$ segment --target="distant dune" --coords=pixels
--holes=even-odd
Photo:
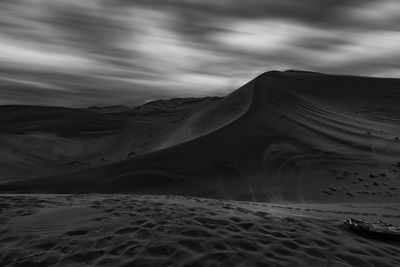
[[[391,79],[330,75],[297,71],[278,72],[274,71],[262,74],[223,99],[209,98],[156,102],[134,109],[118,109],[114,112],[100,112],[96,109],[76,110],[80,122],[85,119],[91,127],[83,130],[76,129],[77,122],[66,125],[68,118],[53,116],[50,122],[32,118],[21,126],[20,121],[0,120],[2,132],[2,141],[7,140],[8,154],[0,159],[8,165],[10,175],[2,175],[0,189],[4,192],[76,193],[83,192],[118,193],[171,194],[242,200],[341,202],[398,202],[400,198],[400,79]],[[15,144],[39,132],[49,134],[59,142],[72,142],[77,148],[86,147],[80,152],[68,151],[63,158],[59,152],[50,152],[58,159],[44,172],[37,171],[37,175],[15,174],[18,163],[28,162],[24,149],[35,147],[40,149],[35,138],[31,146],[26,144],[15,153]],[[53,130],[59,126],[54,121],[59,119],[62,131]],[[33,168],[40,170],[42,163],[38,162]],[[99,131],[96,137],[92,131]],[[70,134],[80,132],[78,136]]]

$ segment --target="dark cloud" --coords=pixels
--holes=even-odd
[[[239,0],[201,1],[170,0],[164,1],[150,1],[146,0],[134,1],[124,0],[120,2],[130,5],[141,5],[151,8],[158,7],[169,12],[178,12],[182,18],[189,18],[189,22],[197,23],[193,18],[200,18],[203,14],[205,19],[209,18],[228,17],[253,19],[262,18],[269,18],[271,19],[282,18],[309,24],[330,27],[349,26],[350,21],[354,26],[355,18],[345,16],[348,9],[355,9],[377,1],[371,0],[304,0],[300,1],[296,0],[284,0],[280,1],[270,0],[249,0],[245,1]]]
[[[191,0],[138,0],[134,1],[80,0],[5,0],[0,2],[0,66],[3,70],[0,79],[1,104],[14,103],[77,106],[124,103],[134,105],[151,99],[184,96],[220,95],[232,90],[261,72],[273,69],[303,69],[326,72],[400,77],[398,59],[400,55],[400,3],[396,0],[373,1],[369,0],[284,0],[280,1],[266,0]]]
[[[112,63],[121,64],[125,65],[127,52],[120,48],[116,42],[120,36],[123,36],[125,32],[129,31],[129,27],[118,20],[118,16],[113,14],[112,9],[104,7],[98,8],[81,8],[77,6],[53,4],[48,6],[48,11],[49,15],[46,22],[53,27],[59,34],[60,39],[63,40],[64,44],[74,48],[79,49],[91,56],[99,57]]]

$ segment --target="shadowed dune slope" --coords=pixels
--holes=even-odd
[[[196,113],[171,135],[177,137],[172,142],[173,146],[138,157],[62,175],[37,178],[2,184],[0,190],[4,191],[65,193],[70,192],[133,192],[137,193],[191,195],[222,198],[278,201],[361,202],[378,201],[395,202],[400,200],[400,104],[400,80],[349,76],[327,75],[307,72],[290,71],[286,72],[268,72],[259,76],[223,100],[211,104]],[[182,126],[191,131],[182,135]]]
[[[0,132],[10,134],[20,134],[28,132],[44,132],[58,135],[64,137],[85,137],[111,135],[121,130],[126,123],[126,118],[119,116],[105,116],[98,112],[94,112],[90,110],[56,107],[22,106],[10,106],[0,106],[0,114],[2,115],[0,119]]]
[[[165,144],[165,140],[169,139],[170,133],[181,127],[184,121],[199,110],[209,106],[221,99],[216,97],[208,97],[206,98],[186,98],[154,101],[138,107],[134,109],[121,106],[93,107],[81,109],[50,107],[25,106],[17,105],[0,106],[0,183],[17,180],[23,178],[56,175],[81,169],[103,165],[149,153],[160,149],[160,144]]]

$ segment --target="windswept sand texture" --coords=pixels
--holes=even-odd
[[[102,138],[98,141],[89,140],[90,148],[102,148],[78,160],[69,159],[71,165],[65,165],[56,173],[49,172],[34,179],[21,175],[16,178],[4,177],[0,190],[4,192],[75,193],[88,192],[113,193],[140,193],[186,195],[242,200],[308,202],[400,202],[400,80],[349,76],[328,75],[316,73],[293,71],[282,72],[272,71],[259,76],[223,99],[179,99],[149,103],[134,110],[112,113],[93,111],[111,121],[123,121],[125,126],[109,139]]]
[[[1,209],[0,218],[0,266],[200,266],[400,266],[400,241],[382,241],[359,236],[341,227],[342,220],[350,216],[367,219],[383,218],[392,223],[400,223],[400,204],[280,204],[225,201],[190,197],[137,195],[6,195],[0,196]]]

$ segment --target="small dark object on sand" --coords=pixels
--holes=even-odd
[[[355,232],[371,237],[383,239],[400,240],[400,227],[384,222],[380,220],[375,223],[371,223],[366,221],[350,218],[345,220],[344,225]]]

